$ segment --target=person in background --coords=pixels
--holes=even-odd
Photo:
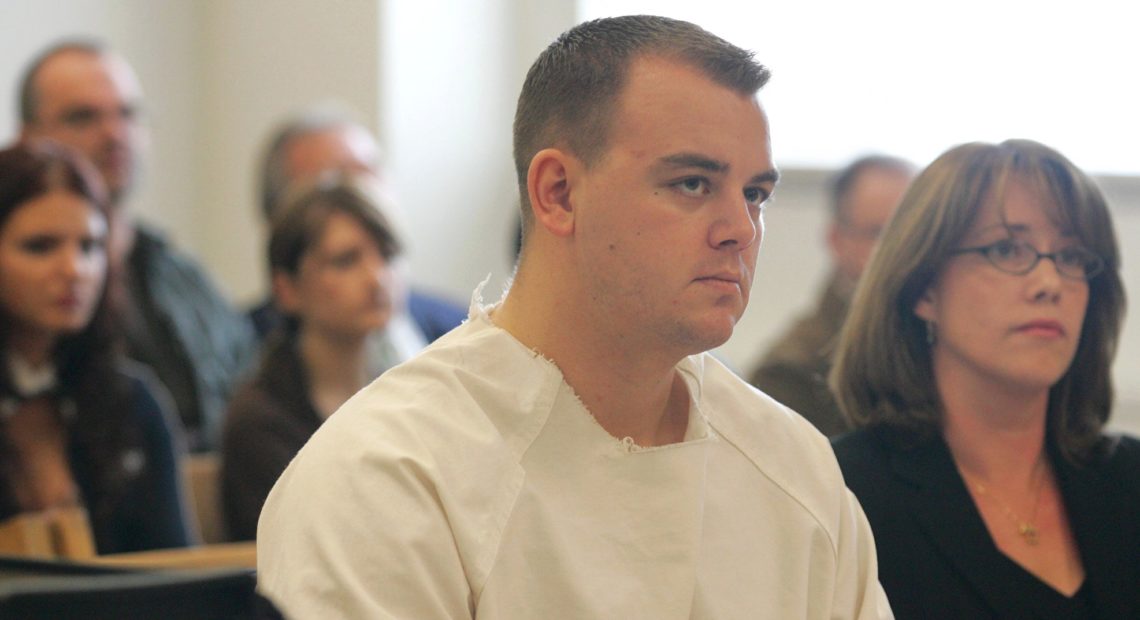
[[[882,583],[899,618],[1140,618],[1140,440],[1104,432],[1113,399],[1111,366],[1125,309],[1119,251],[1106,201],[1092,180],[1058,152],[1033,141],[1011,140],[999,144],[969,143],[946,151],[916,178],[883,235],[856,293],[840,342],[831,381],[841,407],[860,429],[837,439],[834,446],[846,480],[868,514],[878,548]]]
[[[805,417],[827,436],[834,436],[850,429],[826,383],[835,344],[857,282],[872,253],[877,238],[897,206],[914,174],[914,166],[903,159],[880,155],[871,155],[857,159],[839,172],[832,182],[830,195],[831,217],[827,232],[827,244],[832,262],[832,271],[813,310],[796,321],[765,354],[750,376],[749,382]]]
[[[175,425],[171,426],[161,403],[165,400],[148,381],[149,372],[121,357],[116,309],[119,290],[107,254],[110,232],[107,199],[96,170],[59,144],[23,143],[0,151],[0,520],[20,514],[81,505],[87,512],[98,554],[185,546],[193,542],[178,467],[182,449]]]
[[[127,200],[137,176],[148,134],[142,120],[142,92],[134,72],[123,59],[95,41],[69,40],[49,47],[28,65],[18,90],[22,138],[49,138],[81,151],[99,170],[109,194],[111,240],[108,255],[114,270],[122,274],[126,282],[125,326],[128,355],[152,368],[171,395],[193,451],[214,449],[220,436],[222,416],[232,386],[256,355],[253,330],[246,317],[233,310],[197,262],[175,250],[160,233],[134,220],[127,211]]]
[[[379,208],[391,217],[382,170],[380,148],[369,130],[332,108],[318,107],[302,113],[282,123],[273,133],[262,161],[261,184],[261,211],[266,224],[271,221],[289,187],[294,184],[310,182],[330,173],[349,173],[370,181]],[[393,305],[393,314],[386,329],[377,333],[369,344],[371,365],[375,374],[411,357],[467,318],[465,310],[454,303],[408,286],[406,264],[393,264],[391,268],[390,294]],[[282,314],[269,297],[248,313],[263,340],[281,322]]]
[[[858,504],[845,487],[829,443],[808,423],[746,383],[706,352],[728,340],[747,304],[763,229],[762,211],[777,182],[766,116],[755,95],[770,74],[747,52],[687,22],[647,15],[589,21],[566,32],[540,55],[526,77],[515,118],[515,158],[526,235],[514,282],[500,303],[484,306],[477,291],[467,321],[412,359],[385,373],[328,419],[292,461],[268,496],[258,525],[258,587],[285,615],[300,618],[749,618],[877,618],[891,615],[876,576],[874,545]]]
[[[253,540],[261,507],[273,484],[304,443],[339,406],[375,376],[366,366],[366,339],[385,328],[394,312],[391,296],[392,263],[401,249],[393,230],[364,187],[348,177],[326,179],[297,190],[292,199],[284,200],[273,220],[268,253],[276,304],[284,314],[283,325],[267,340],[260,368],[255,376],[237,391],[228,411],[223,441],[222,490],[223,507],[230,538]]]

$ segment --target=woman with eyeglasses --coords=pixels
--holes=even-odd
[[[944,153],[916,178],[884,233],[857,290],[842,336],[830,381],[843,411],[860,428],[836,441],[835,449],[849,487],[858,497],[874,530],[882,583],[898,618],[1140,618],[1140,441],[1104,432],[1113,398],[1110,368],[1126,306],[1117,246],[1106,202],[1092,180],[1056,151],[1035,142],[1014,139],[1000,144],[965,144]]]
[[[179,443],[167,415],[140,366],[130,364],[120,355],[115,278],[109,273],[107,200],[96,170],[65,147],[48,143],[25,143],[0,151],[0,521],[22,513],[43,513],[62,508],[82,507],[89,521],[98,554],[184,546],[193,542],[178,469]]]

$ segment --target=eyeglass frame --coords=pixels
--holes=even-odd
[[[1053,262],[1058,274],[1063,277],[1074,280],[1090,281],[1104,271],[1105,265],[1104,259],[1094,252],[1080,246],[1075,246],[1052,252],[1041,252],[1029,242],[1005,238],[986,245],[954,249],[949,252],[949,256],[956,256],[969,253],[978,253],[991,265],[1000,271],[1012,275],[1025,275],[1034,270],[1043,258],[1048,258]],[[1009,244],[1026,248],[1033,254],[1034,258],[1024,269],[1013,271],[1001,266],[990,256],[990,252],[1002,244]],[[1058,256],[1070,251],[1078,251],[1094,259],[1080,276],[1068,274],[1058,261]]]

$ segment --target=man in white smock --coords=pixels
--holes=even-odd
[[[746,306],[763,229],[762,211],[777,182],[765,113],[755,97],[769,73],[746,52],[689,23],[639,15],[579,24],[556,40],[531,67],[519,99],[513,140],[524,215],[523,249],[514,284],[499,303],[484,306],[477,290],[467,322],[357,394],[326,422],[283,474],[265,504],[258,529],[259,588],[291,618],[890,618],[877,574],[873,541],[863,513],[845,487],[828,442],[809,423],[736,377],[705,351],[726,341]]]

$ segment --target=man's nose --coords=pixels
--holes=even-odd
[[[735,246],[741,248],[748,247],[757,241],[760,233],[759,212],[741,196],[731,198],[725,198],[722,205],[718,205],[717,216],[710,230],[710,245],[717,248]]]

